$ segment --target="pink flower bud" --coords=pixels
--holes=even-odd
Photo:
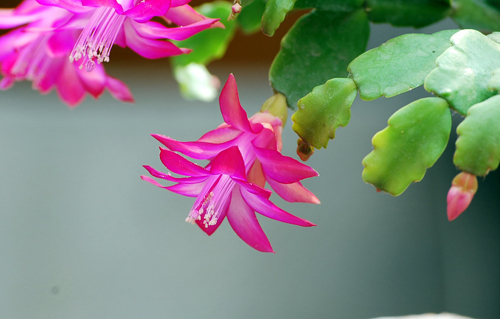
[[[471,173],[461,172],[453,179],[452,184],[447,196],[447,213],[449,221],[456,219],[469,205],[473,198],[473,197],[477,190],[478,186],[477,177]]]

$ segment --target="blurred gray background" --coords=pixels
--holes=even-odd
[[[303,228],[259,218],[277,254],[258,253],[242,242],[225,222],[213,236],[208,237],[196,227],[184,222],[193,200],[155,187],[141,180],[144,163],[163,170],[158,157],[159,143],[148,134],[159,133],[181,140],[194,140],[223,122],[216,102],[207,104],[182,100],[172,79],[167,61],[112,61],[106,68],[129,85],[136,99],[136,105],[118,103],[105,93],[98,102],[89,98],[75,109],[70,110],[59,101],[55,93],[42,97],[26,83],[19,83],[11,90],[0,93],[0,288],[0,318],[30,319],[37,318],[108,319],[149,318],[337,318],[344,319],[448,311],[479,318],[500,318],[500,191],[499,174],[495,171],[480,181],[479,190],[470,208],[451,224],[446,219],[446,194],[457,171],[452,163],[455,133],[446,152],[420,183],[415,184],[397,198],[381,193],[363,182],[361,159],[372,150],[371,136],[386,126],[387,119],[397,109],[428,93],[419,88],[398,97],[367,102],[357,99],[353,105],[351,123],[337,131],[337,137],[326,150],[318,151],[308,162],[321,176],[303,182],[322,201],[321,205],[289,204],[272,197],[283,208],[318,225],[312,228]],[[212,69],[225,82],[230,71],[236,76],[243,107],[251,114],[272,94],[266,78],[270,61],[237,63],[215,63]],[[379,25],[372,28],[371,48],[399,34],[416,30]],[[289,122],[284,133],[284,154],[295,157],[296,137]],[[427,33],[455,27],[449,20],[415,32]],[[454,114],[455,126],[461,118]]]

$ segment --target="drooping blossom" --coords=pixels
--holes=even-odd
[[[468,207],[477,191],[478,185],[477,177],[475,175],[465,172],[461,172],[453,179],[452,184],[447,196],[447,213],[449,221],[451,221],[457,218]]]
[[[110,50],[114,44],[124,47],[128,47],[145,58],[154,59],[187,53],[191,52],[191,49],[179,48],[171,42],[163,40],[184,40],[195,34],[208,28],[217,23],[218,19],[209,19],[197,13],[187,4],[191,0],[37,0],[41,5],[58,7],[73,13],[73,17],[65,24],[58,26],[58,29],[77,29],[82,31],[71,52],[69,58],[72,62],[77,61],[89,72],[93,70],[97,64],[109,61]],[[151,21],[155,16],[169,23],[174,23],[180,27],[169,28],[157,22]]]
[[[260,112],[248,119],[246,113],[240,105],[236,83],[231,74],[220,95],[220,109],[225,122],[216,129],[205,134],[199,140],[191,142],[180,142],[162,135],[152,135],[168,148],[160,148],[160,160],[171,172],[189,177],[180,178],[156,170],[149,166],[144,166],[152,176],[176,183],[171,186],[163,186],[148,176],[141,176],[144,180],[175,193],[197,198],[185,221],[197,224],[209,236],[217,229],[225,217],[237,235],[249,245],[257,250],[265,252],[273,252],[270,243],[259,224],[255,212],[279,221],[305,227],[314,226],[311,222],[297,217],[281,209],[269,200],[272,191],[263,188],[267,182],[276,193],[284,199],[291,202],[319,203],[318,199],[301,184],[300,180],[319,175],[312,168],[280,153],[281,143],[282,121],[272,114]],[[210,161],[205,167],[198,166],[176,153],[181,153],[192,158]]]
[[[173,39],[182,39],[209,27],[217,21],[206,18],[198,14],[183,2],[176,1],[177,7],[173,7],[163,17],[174,16],[178,22],[190,25],[183,28],[168,28],[158,23],[153,22],[139,23],[127,21],[126,15],[121,26],[114,19],[114,24],[96,25],[97,18],[93,18],[95,11],[106,11],[106,8],[84,7],[80,1],[52,1],[51,5],[43,5],[34,0],[25,0],[16,9],[0,9],[0,29],[16,28],[0,38],[0,72],[3,77],[0,81],[0,89],[5,90],[9,88],[17,81],[28,80],[33,82],[33,88],[44,94],[55,88],[62,100],[70,106],[75,106],[83,100],[87,92],[95,98],[99,97],[106,88],[117,99],[128,102],[134,101],[132,95],[126,85],[120,81],[107,75],[103,67],[99,62],[108,60],[101,54],[102,60],[88,53],[81,63],[71,63],[74,58],[75,47],[82,41],[85,30],[94,29],[94,44],[99,39],[98,45],[109,54],[112,44],[110,34],[116,30],[117,44],[125,46],[138,47],[143,56],[150,50],[149,58],[168,56],[167,49],[171,48],[170,55],[188,52],[182,49],[173,50],[170,42],[152,39],[166,38],[165,34],[171,32]],[[140,24],[141,33],[126,31],[124,25]],[[145,13],[139,10],[138,16]],[[157,34],[148,36],[148,32]],[[92,22],[90,27],[86,25]]]

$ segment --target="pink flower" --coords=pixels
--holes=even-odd
[[[477,191],[478,186],[477,177],[471,173],[461,172],[453,179],[452,184],[447,196],[447,213],[449,221],[451,221],[455,219],[468,207]]]
[[[131,102],[133,98],[127,86],[120,81],[107,75],[102,66],[98,66],[94,72],[89,73],[70,63],[68,57],[78,36],[78,30],[68,30],[54,31],[53,26],[70,19],[73,14],[59,8],[41,6],[33,0],[26,0],[17,9],[0,11],[0,28],[10,28],[22,24],[28,24],[12,31],[0,38],[0,71],[3,77],[0,83],[0,89],[5,90],[13,86],[16,81],[27,80],[33,81],[33,88],[45,95],[55,87],[61,99],[71,107],[75,106],[83,100],[87,92],[95,98],[99,97],[106,88],[115,98],[122,101]]]
[[[305,227],[314,226],[311,222],[292,215],[273,204],[269,199],[271,191],[263,188],[266,182],[284,199],[291,202],[319,203],[318,199],[300,183],[300,180],[319,175],[312,168],[280,153],[281,147],[281,133],[282,127],[280,119],[268,113],[258,113],[249,119],[240,104],[234,78],[231,74],[220,95],[221,112],[225,122],[216,129],[205,134],[199,140],[192,142],[180,142],[165,136],[152,135],[168,148],[160,148],[160,158],[163,164],[174,173],[190,177],[179,178],[158,171],[148,166],[144,166],[151,175],[177,184],[170,186],[163,186],[147,176],[141,177],[148,182],[176,193],[197,198],[186,220],[196,224],[209,235],[215,231],[226,216],[232,228],[242,240],[257,250],[265,252],[273,252],[270,243],[259,224],[255,212],[276,220]],[[204,168],[190,162],[174,152],[179,152],[195,159],[209,160],[208,165]]]
[[[208,19],[198,14],[182,0],[153,0],[141,2],[134,6],[130,1],[97,0],[93,1],[79,0],[62,0],[44,1],[26,0],[14,9],[0,9],[0,29],[18,28],[0,38],[0,71],[3,77],[0,83],[0,89],[5,90],[11,87],[16,81],[29,80],[33,82],[33,88],[44,94],[55,88],[62,100],[70,106],[75,106],[83,100],[87,92],[97,99],[106,88],[116,99],[127,102],[133,102],[132,94],[124,83],[106,74],[101,62],[109,60],[109,52],[114,43],[130,47],[143,56],[150,58],[156,58],[189,52],[178,48],[170,42],[158,39],[167,39],[182,40],[216,23],[217,19]],[[161,14],[163,19],[168,19],[184,27],[168,28],[159,23],[148,21],[156,14]],[[70,62],[78,58],[82,59],[80,64]]]
[[[81,64],[89,72],[93,70],[96,64],[109,61],[109,55],[113,44],[130,48],[143,57],[151,59],[161,58],[190,52],[189,49],[179,48],[169,41],[163,41],[164,39],[177,40],[183,40],[214,25],[219,19],[209,19],[197,13],[187,4],[191,0],[40,0],[36,1],[42,5],[59,7],[73,13],[73,17],[66,23],[57,27],[59,29],[83,29],[71,52],[70,57],[71,62],[81,60]],[[150,20],[155,17],[159,17],[169,23],[174,23],[180,26],[176,28],[168,28],[161,24]]]

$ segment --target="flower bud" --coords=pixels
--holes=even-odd
[[[306,142],[301,138],[300,137],[297,141],[298,146],[297,147],[297,154],[301,159],[301,160],[305,162],[306,161],[313,155],[314,151],[314,147],[308,143]]]
[[[447,196],[447,213],[449,221],[456,219],[469,205],[473,198],[473,197],[477,190],[478,186],[477,177],[471,173],[461,172],[453,179],[452,184]]]
[[[264,102],[261,108],[261,112],[267,112],[279,118],[282,122],[282,126],[284,127],[286,123],[288,110],[287,107],[286,99],[284,95],[280,93],[276,93]]]

